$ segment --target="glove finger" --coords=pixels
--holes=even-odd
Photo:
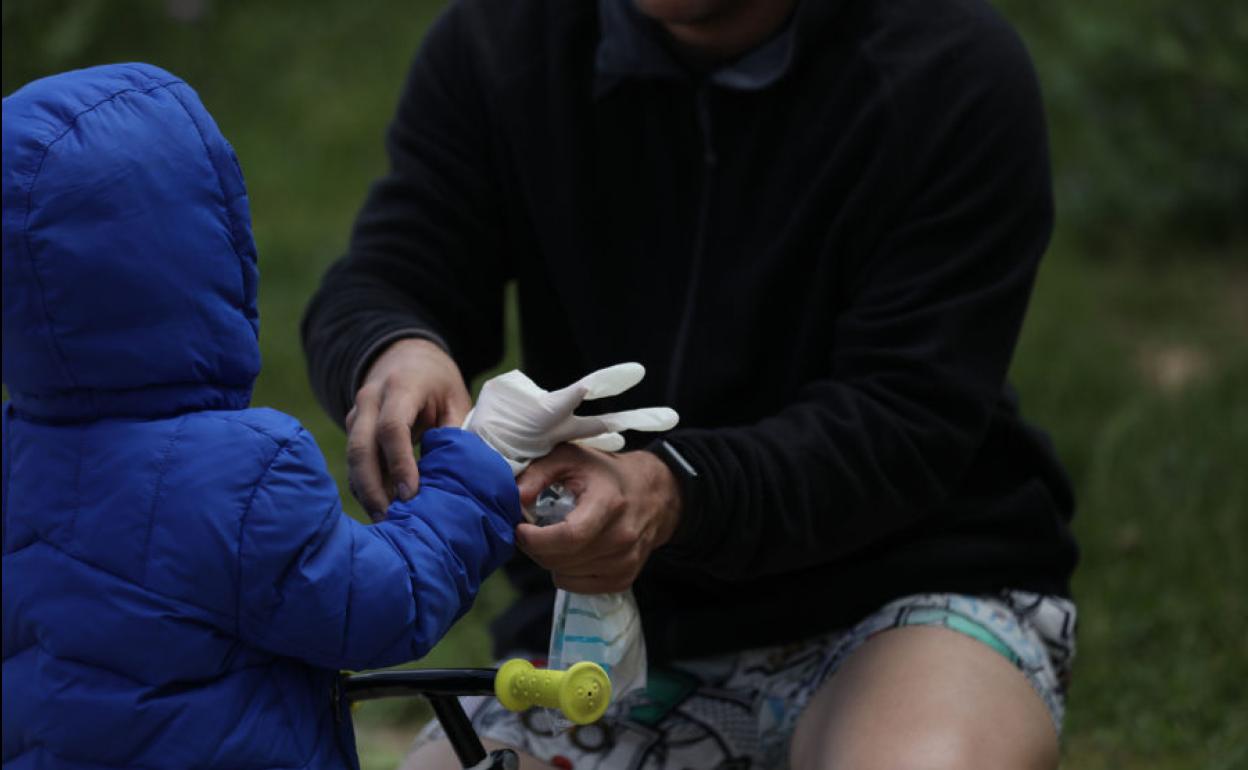
[[[582,401],[603,398],[617,395],[633,387],[645,377],[645,367],[638,363],[623,363],[592,372],[574,383],[564,388],[544,394],[541,400],[549,412],[556,415],[570,415]]]
[[[585,439],[589,439],[612,431],[598,416],[583,417],[575,415],[571,415],[548,432],[545,437],[553,446],[565,442],[574,443]]]
[[[561,418],[570,416],[585,398],[586,390],[583,384],[580,381],[564,388],[544,394],[540,400],[542,407],[548,414],[557,416]]]
[[[582,447],[595,449],[610,453],[617,452],[624,448],[626,442],[624,438],[621,434],[612,432],[613,433],[604,433],[586,438],[577,439],[572,442]]]
[[[617,395],[633,387],[644,378],[645,368],[639,363],[623,363],[592,372],[574,383],[564,388],[544,394],[542,401],[550,413],[558,415],[570,415],[582,401],[608,397]]]
[[[584,388],[584,399],[589,400],[613,396],[623,393],[640,382],[645,377],[645,368],[639,363],[632,362],[619,364],[595,371],[585,376],[572,387],[580,386]]]
[[[674,410],[663,407],[652,407],[602,415],[588,416],[571,416],[548,434],[549,440],[553,443],[573,442],[607,433],[617,433],[627,430],[637,430],[655,432],[669,430],[678,423],[678,415]]]
[[[634,430],[656,432],[669,430],[675,427],[679,420],[678,414],[672,409],[664,407],[651,407],[601,415],[593,419],[599,420],[606,430],[617,432],[628,430]]]

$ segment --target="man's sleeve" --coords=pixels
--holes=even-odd
[[[912,105],[898,105],[900,139],[892,139],[894,151],[909,143],[907,170],[882,241],[860,260],[835,327],[829,377],[808,383],[788,407],[756,424],[717,430],[680,429],[652,448],[682,480],[686,511],[669,555],[692,561],[725,579],[741,579],[827,563],[913,525],[933,513],[961,481],[977,453],[997,407],[1038,264],[1050,236],[1053,218],[1048,153],[1038,89],[1027,55],[1014,36],[995,29],[989,43],[928,80],[921,116]]]
[[[278,451],[263,477],[240,527],[237,635],[251,645],[326,668],[364,669],[392,665],[422,657],[470,606],[483,579],[512,554],[514,529],[520,518],[518,495],[512,473],[500,456],[472,434],[456,429],[434,429],[424,434],[420,493],[409,502],[391,506],[388,520],[374,526],[364,526],[343,514],[335,485],[311,436],[302,429]]]
[[[355,223],[348,254],[330,267],[303,318],[302,337],[313,389],[331,416],[341,425],[368,364],[388,343],[403,337],[429,337],[447,349],[467,375],[487,369],[501,356],[503,287],[509,276],[494,154],[497,143],[491,139],[488,113],[471,56],[471,43],[461,31],[460,7],[453,4],[431,29],[412,66],[386,139],[390,171],[375,183]]]

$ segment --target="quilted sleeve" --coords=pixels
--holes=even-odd
[[[520,509],[514,478],[502,458],[473,435],[457,429],[435,429],[424,434],[420,493],[408,503],[392,505],[387,521],[368,527],[343,514],[336,486],[312,437],[302,429],[277,452],[261,481],[240,528],[238,634],[246,643],[326,668],[360,669],[387,666],[422,657],[470,606],[483,579],[510,556]]]

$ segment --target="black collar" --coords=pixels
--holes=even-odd
[[[601,34],[595,57],[595,97],[601,97],[624,79],[662,79],[693,83],[704,80],[723,88],[742,91],[763,90],[779,81],[791,69],[795,47],[795,13],[775,35],[758,47],[707,72],[699,72],[680,61],[664,41],[664,33],[659,24],[637,11],[632,0],[598,0],[599,19]]]

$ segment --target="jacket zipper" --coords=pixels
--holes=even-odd
[[[683,311],[675,339],[669,369],[665,403],[675,406],[680,384],[681,362],[684,357],[695,309],[697,291],[706,245],[714,178],[718,163],[718,158],[714,146],[710,107],[711,86],[704,83],[696,92],[696,110],[703,146],[702,160],[703,182],[700,195],[697,227]]]

